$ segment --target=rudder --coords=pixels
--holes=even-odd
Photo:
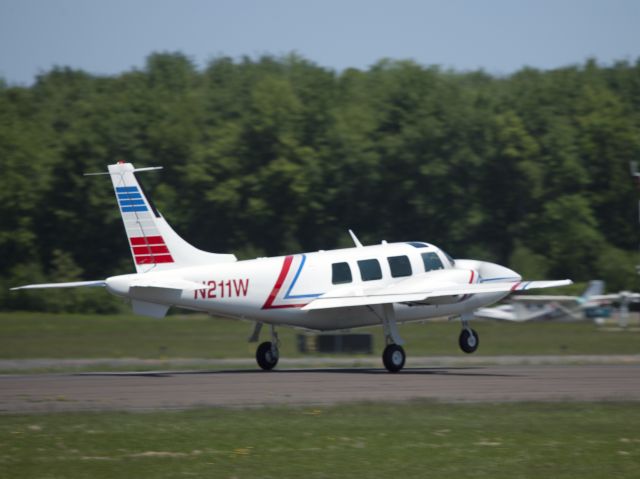
[[[197,249],[185,241],[172,229],[153,204],[135,175],[136,171],[145,171],[147,168],[137,169],[130,163],[120,162],[109,166],[108,170],[111,177],[135,266],[138,273],[171,269],[213,263],[230,262],[237,261],[233,254],[222,254],[210,253]]]

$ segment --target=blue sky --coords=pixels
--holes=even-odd
[[[95,74],[115,74],[134,68],[143,68],[146,56],[155,51],[182,51],[201,67],[210,59],[220,55],[236,57],[295,52],[320,65],[338,70],[350,67],[365,69],[381,58],[412,59],[424,65],[435,64],[464,71],[481,68],[494,74],[509,74],[525,65],[545,69],[579,63],[592,56],[605,65],[617,60],[635,61],[640,55],[640,0],[250,0],[0,0],[0,76],[11,84],[31,84],[37,74],[58,65],[82,69]]]

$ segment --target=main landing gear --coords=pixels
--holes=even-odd
[[[276,366],[278,362],[279,356],[278,346],[271,342],[262,342],[258,347],[256,353],[256,360],[258,364],[263,370],[268,371],[272,370]]]
[[[256,360],[261,369],[268,371],[272,370],[277,365],[279,358],[279,350],[278,348],[279,342],[277,334],[275,330],[275,326],[271,325],[271,341],[264,342],[259,345],[256,351]],[[255,326],[254,330],[248,342],[258,342],[259,336],[263,324],[258,322]]]
[[[388,344],[385,348],[382,356],[384,367],[390,372],[397,372],[401,370],[404,366],[406,359],[406,355],[404,349],[400,346],[396,344]]]
[[[469,327],[469,321],[470,317],[466,315],[461,316],[462,324],[463,328],[459,336],[459,343],[460,349],[464,352],[468,354],[474,353],[477,349],[479,345],[479,336],[477,332],[473,329]]]
[[[386,346],[383,352],[382,358],[384,366],[388,371],[393,373],[398,372],[404,367],[406,359],[406,354],[401,345],[405,343],[399,335],[395,319],[395,313],[393,304],[384,304],[382,307],[382,317],[383,329],[385,337]]]

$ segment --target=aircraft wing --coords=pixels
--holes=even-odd
[[[153,280],[143,279],[132,281],[129,286],[133,288],[150,289],[178,290],[180,291],[184,290],[191,291],[203,288],[202,284],[178,278],[166,279],[157,279]],[[53,283],[35,284],[27,285],[11,288],[11,290],[40,289],[66,288],[85,287],[103,287],[107,285],[107,280],[98,280],[94,281],[83,281],[73,282]]]
[[[626,292],[619,292],[621,293],[616,293],[599,295],[593,296],[588,299],[596,301],[615,301],[626,300],[632,302],[636,302],[640,301],[640,293]]]
[[[580,296],[556,295],[537,295],[533,296],[523,295],[514,295],[509,299],[513,302],[537,303],[560,302],[580,302],[581,298]]]
[[[515,322],[520,322],[533,321],[546,318],[558,309],[552,306],[546,305],[542,307],[537,307],[531,312],[524,304],[508,304],[500,306],[484,308],[480,308],[474,311],[474,317],[478,318],[496,320]]]
[[[350,290],[342,290],[330,291],[312,301],[301,309],[304,310],[313,310],[394,303],[422,302],[430,298],[463,295],[517,291],[564,286],[572,283],[571,279],[554,281],[509,282],[501,283],[480,283],[447,285],[441,288],[432,288],[428,290],[420,291],[413,285],[403,288],[401,283],[380,289],[358,292]]]
[[[583,303],[587,300],[589,303],[609,301],[617,301],[622,299],[626,299],[635,302],[640,301],[640,293],[622,293],[594,295],[585,298],[581,296],[546,295],[525,296],[527,295],[515,295],[510,298],[511,302],[534,303],[548,303],[552,302],[559,303]]]

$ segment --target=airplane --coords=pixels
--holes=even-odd
[[[480,308],[474,312],[474,318],[493,319],[518,322],[541,320],[572,320],[579,321],[592,318],[597,324],[603,324],[606,318],[611,315],[613,302],[618,304],[618,325],[623,328],[628,325],[629,317],[629,304],[640,302],[640,293],[625,291],[604,294],[604,280],[591,280],[581,296],[561,295],[537,295],[533,296],[517,295],[509,297],[509,303],[489,308]]]
[[[255,322],[249,342],[258,342],[263,325],[270,325],[271,340],[260,343],[256,351],[256,361],[263,370],[273,370],[279,359],[279,343],[276,327],[288,326],[317,331],[341,330],[382,324],[386,345],[381,359],[388,372],[398,372],[405,366],[406,356],[396,324],[432,318],[460,318],[462,327],[458,344],[465,353],[475,352],[479,344],[479,335],[469,324],[474,310],[494,303],[514,292],[568,285],[572,280],[540,281],[523,281],[518,273],[498,264],[470,259],[453,259],[440,248],[425,242],[413,241],[364,246],[349,229],[355,247],[238,261],[234,255],[205,252],[190,245],[175,232],[156,208],[138,180],[137,173],[158,169],[162,167],[136,168],[130,163],[120,161],[101,173],[111,177],[136,270],[136,274],[123,274],[100,280],[26,285],[11,290],[81,287],[103,287],[111,294],[129,300],[134,313],[159,318],[164,317],[171,306],[204,312],[213,315]]]
[[[493,307],[485,308],[480,308],[473,313],[475,318],[520,322],[551,319],[556,319],[562,317],[567,317],[580,320],[586,317],[601,317],[610,313],[607,307],[609,302],[620,299],[621,294],[612,294],[604,295],[604,282],[600,280],[594,280],[590,282],[581,296],[561,295],[514,295],[510,297],[508,303]]]

